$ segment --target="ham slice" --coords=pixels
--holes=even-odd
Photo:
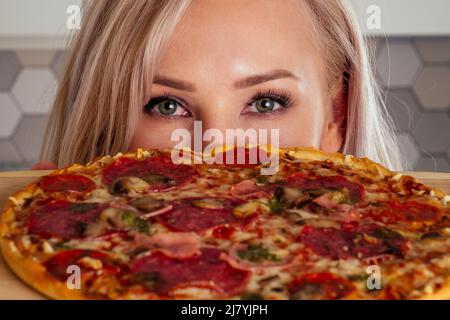
[[[200,243],[199,238],[194,232],[170,232],[168,233],[158,233],[150,237],[142,234],[136,235],[136,241],[137,245],[147,247],[156,251],[162,252],[165,255],[172,258],[178,258],[182,259],[194,256],[200,253]]]
[[[251,197],[252,198],[259,198],[270,197],[270,194],[257,186],[254,181],[250,180],[243,180],[235,185],[231,187],[231,188],[230,192],[232,196],[244,196],[247,198]]]
[[[352,205],[346,204],[340,204],[336,203],[331,199],[327,193],[324,194],[314,199],[313,201],[322,207],[329,209],[335,209],[341,212],[346,212],[350,211],[353,207]]]
[[[248,193],[253,193],[259,191],[254,181],[250,180],[244,180],[231,187],[231,194],[236,196],[250,194]]]
[[[172,205],[168,205],[162,208],[146,214],[143,214],[141,217],[145,219],[146,219],[160,215],[165,213],[173,209],[173,207]]]
[[[336,208],[338,204],[334,203],[329,197],[326,193],[314,199],[313,203],[314,202],[321,206],[325,208],[330,209]]]

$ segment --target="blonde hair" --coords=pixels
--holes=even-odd
[[[170,36],[190,4],[191,0],[147,0],[125,1],[96,0],[90,2],[84,12],[82,28],[75,37],[67,60],[63,77],[50,116],[41,158],[63,166],[74,162],[85,163],[97,156],[116,153],[127,149],[143,106],[148,100],[148,89],[151,85],[155,69]],[[326,60],[331,83],[338,79],[347,91],[348,100],[345,127],[345,141],[341,151],[361,157],[367,157],[392,169],[403,170],[403,164],[392,126],[374,79],[371,64],[372,53],[361,31],[351,5],[345,0],[300,0],[309,11],[316,43]]]

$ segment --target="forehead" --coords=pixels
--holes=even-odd
[[[201,82],[201,70],[208,71],[211,78],[210,70],[220,77],[244,75],[255,72],[263,72],[276,68],[283,68],[301,72],[300,66],[307,64],[317,56],[316,50],[311,35],[311,26],[301,2],[297,0],[194,0],[172,36],[169,45],[162,58],[158,72],[186,78],[186,74],[195,74]]]

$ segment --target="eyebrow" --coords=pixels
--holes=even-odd
[[[196,90],[195,86],[192,84],[186,81],[168,77],[162,75],[156,74],[154,78],[153,83],[180,90],[192,92]]]
[[[300,79],[291,72],[287,70],[281,69],[277,69],[261,74],[253,75],[237,81],[232,85],[236,89],[241,89],[257,85],[266,82],[282,78],[292,78],[298,80]],[[195,85],[191,83],[186,81],[165,76],[160,74],[156,74],[154,78],[153,83],[180,90],[192,92],[196,91]]]
[[[244,79],[236,81],[234,84],[234,88],[241,89],[253,86],[269,81],[282,78],[288,78],[299,79],[294,74],[287,70],[281,69],[276,69],[278,70],[273,70],[263,74],[253,75]]]

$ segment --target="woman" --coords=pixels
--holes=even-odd
[[[313,146],[331,152],[341,152],[368,157],[392,169],[402,169],[402,161],[382,104],[379,100],[369,61],[369,53],[351,7],[343,0],[199,0],[155,0],[121,1],[96,0],[89,3],[84,13],[81,29],[74,38],[64,73],[50,117],[42,158],[62,166],[75,162],[86,162],[97,156],[144,147],[172,147],[171,132],[182,127],[192,132],[196,120],[202,121],[202,129],[280,129],[280,146]]]

